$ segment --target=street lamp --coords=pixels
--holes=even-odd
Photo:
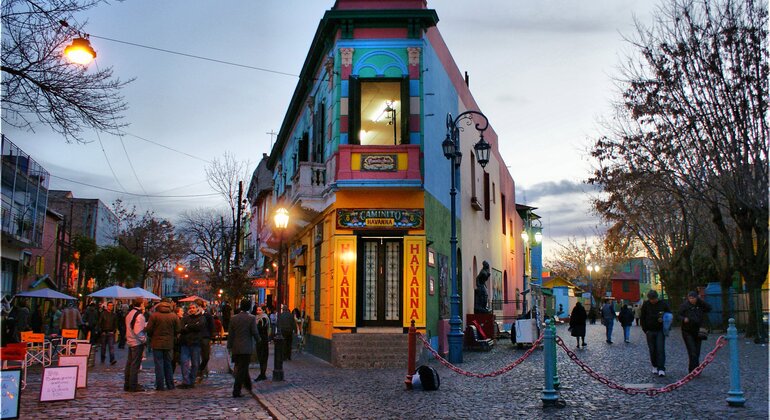
[[[460,131],[464,131],[464,127],[457,125],[462,121],[466,127],[474,123],[473,116],[478,115],[484,119],[484,125],[475,124],[475,128],[480,134],[480,139],[474,146],[479,164],[484,168],[489,160],[490,145],[484,140],[483,133],[489,126],[487,116],[477,111],[470,110],[459,114],[454,120],[451,114],[447,114],[446,122],[447,130],[446,138],[442,143],[443,154],[451,162],[451,185],[450,189],[451,205],[451,235],[450,239],[451,257],[451,272],[452,292],[450,300],[451,310],[449,323],[450,331],[448,335],[449,353],[449,361],[454,364],[462,363],[463,332],[461,327],[462,321],[460,315],[460,299],[458,291],[457,266],[456,202],[457,190],[456,186],[457,170],[460,164],[462,156],[460,149]]]
[[[277,298],[277,306],[280,308],[284,298],[283,293],[283,268],[282,253],[284,232],[288,226],[289,220],[289,214],[286,208],[281,207],[276,210],[274,217],[275,228],[279,231],[279,239],[278,261],[276,290]]]
[[[591,299],[591,305],[593,306],[594,303],[593,288],[592,272],[597,272],[597,275],[600,270],[600,267],[601,266],[589,263],[587,265],[587,269],[589,273],[589,292]]]

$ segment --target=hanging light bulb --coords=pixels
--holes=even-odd
[[[87,65],[96,58],[96,53],[87,38],[79,37],[73,40],[71,44],[64,49],[64,55],[72,62],[83,65]]]

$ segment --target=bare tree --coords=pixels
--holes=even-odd
[[[3,0],[2,5],[2,90],[2,122],[11,126],[33,130],[36,121],[48,126],[65,137],[67,141],[82,141],[81,132],[87,128],[114,133],[123,125],[120,114],[128,108],[119,91],[129,82],[113,77],[113,70],[107,67],[92,72],[83,66],[67,62],[62,55],[64,47],[81,34],[85,23],[71,26],[67,21],[74,15],[89,9],[102,2],[102,0],[59,0],[43,1],[21,0]]]
[[[182,213],[179,222],[179,231],[191,241],[191,255],[200,260],[201,269],[207,272],[210,280],[214,283],[219,284],[223,282],[226,274],[225,269],[227,260],[232,253],[233,244],[228,234],[230,227],[224,225],[224,219],[225,213],[210,209],[198,209]]]
[[[643,186],[650,178],[666,180],[652,185],[663,185],[656,200],[677,199],[679,220],[695,207],[708,209],[727,252],[735,257],[735,268],[741,272],[750,290],[757,290],[766,279],[768,268],[768,136],[767,109],[768,87],[767,10],[764,3],[751,0],[670,0],[657,13],[650,28],[638,23],[636,38],[629,40],[639,54],[629,57],[623,66],[620,84],[622,91],[619,113],[609,134],[596,142],[592,154],[601,163],[592,180],[603,187],[626,174],[626,179]],[[747,332],[753,335],[756,325],[752,321]],[[690,255],[681,255],[682,261],[691,261]],[[755,317],[757,308],[752,306],[752,313]]]

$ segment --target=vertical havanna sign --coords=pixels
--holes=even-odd
[[[415,327],[426,327],[426,286],[425,279],[426,251],[425,238],[420,236],[406,236],[404,239],[404,266],[405,278],[403,283],[404,287],[403,314],[403,327],[410,327],[411,320],[415,320]]]
[[[356,237],[354,236],[336,236],[334,245],[335,253],[334,288],[333,292],[334,308],[334,314],[333,323],[334,327],[356,327],[356,321]]]

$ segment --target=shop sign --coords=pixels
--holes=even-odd
[[[361,154],[361,171],[380,172],[393,172],[397,171],[397,154]]]
[[[426,327],[426,290],[425,275],[426,251],[425,238],[420,236],[406,236],[404,239],[404,268],[405,272],[403,310],[403,327],[409,327],[414,319],[416,327]]]
[[[256,288],[274,288],[275,286],[275,279],[259,278],[253,280],[253,286]]]
[[[424,209],[337,209],[337,228],[346,229],[422,229],[424,221]]]
[[[334,327],[356,327],[356,272],[355,268],[356,260],[356,237],[352,236],[339,236],[335,238],[335,258],[334,282],[333,297],[333,321]]]

